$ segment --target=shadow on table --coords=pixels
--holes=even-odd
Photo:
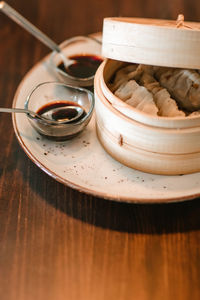
[[[21,149],[20,167],[18,166],[26,183],[28,181],[29,186],[38,196],[46,201],[57,209],[65,213],[69,216],[99,227],[123,232],[138,233],[153,233],[158,234],[172,232],[182,232],[200,229],[200,199],[176,203],[164,204],[132,204],[110,201],[90,196],[67,187],[57,182],[43,172],[26,158]],[[27,163],[30,169],[28,172]]]
[[[110,201],[81,194],[81,196],[77,191],[68,191],[71,197],[59,202],[58,208],[73,217],[94,225],[109,229],[123,232],[138,233],[153,233],[157,234],[173,232],[183,232],[200,229],[200,199],[197,199],[181,203],[159,204],[132,204]]]

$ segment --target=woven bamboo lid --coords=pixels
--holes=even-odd
[[[184,22],[184,15],[179,15],[177,20],[165,20],[136,18],[105,18],[103,28],[103,47],[102,45],[103,56],[113,59],[129,62],[163,66],[189,68],[196,69],[200,69],[200,23],[194,22]]]

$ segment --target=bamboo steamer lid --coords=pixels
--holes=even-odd
[[[103,37],[102,52],[104,57],[122,61],[144,64],[173,67],[200,69],[200,23],[194,22],[184,22],[184,15],[179,15],[177,20],[163,20],[139,18],[105,18],[103,26]]]

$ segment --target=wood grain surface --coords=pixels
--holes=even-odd
[[[44,173],[28,159],[18,144],[13,129],[10,115],[0,114],[0,135],[1,139],[0,150],[0,300],[7,300],[74,300],[78,299],[85,300],[126,300],[130,299],[143,300],[175,299],[179,300],[200,299],[200,199],[177,204],[159,205],[133,205],[112,202],[82,194],[58,183]],[[37,0],[33,1],[17,0],[8,2],[58,43],[69,37],[101,31],[103,18],[110,16],[125,16],[167,18],[176,18],[179,13],[184,13],[187,20],[198,21],[200,16],[200,5],[198,0],[176,0],[172,1],[140,0],[110,0],[106,1],[94,0],[56,0]],[[31,67],[48,53],[48,49],[1,13],[0,22],[0,106],[8,107],[12,105],[13,97],[17,87],[25,74]]]

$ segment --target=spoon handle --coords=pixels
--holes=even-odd
[[[25,109],[17,108],[0,108],[0,112],[9,112],[7,113],[18,112],[25,113],[26,112]]]
[[[21,15],[4,1],[0,1],[0,10],[1,10],[9,17],[19,25],[29,32],[42,42],[47,46],[53,50],[58,51],[56,52],[61,52],[61,51],[57,44],[53,41],[47,36],[43,33],[36,27]]]
[[[37,115],[37,114],[31,111],[25,109],[19,108],[0,108],[0,112],[13,113],[13,112],[16,113],[26,113],[30,114],[34,116]]]

